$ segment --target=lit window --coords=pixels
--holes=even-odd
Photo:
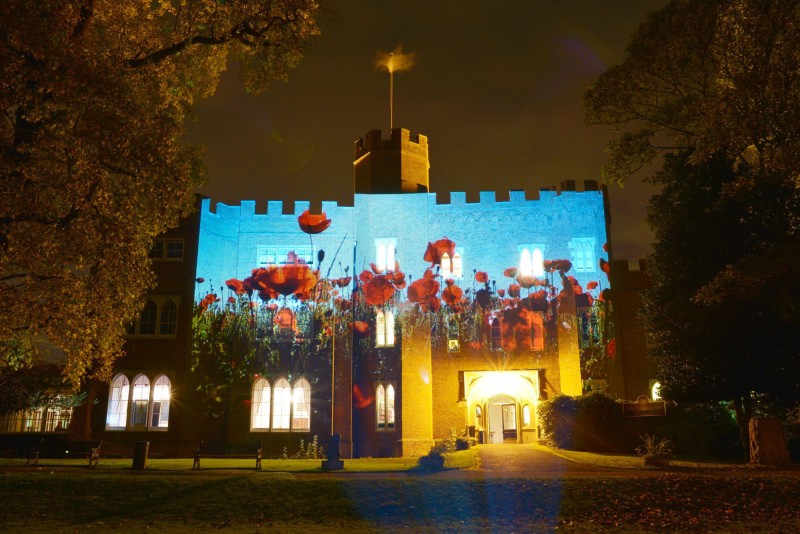
[[[450,278],[452,275],[452,263],[449,254],[445,252],[441,254],[440,265],[440,273],[443,279]]]
[[[46,407],[46,413],[45,432],[56,432],[68,430],[71,420],[73,409],[71,406],[66,406],[63,404],[65,399],[62,395],[57,395],[55,399]]]
[[[254,382],[253,388],[252,405],[251,409],[252,416],[251,427],[254,431],[256,429],[263,430],[268,430],[270,421],[270,400],[271,390],[268,382],[264,378],[260,378]]]
[[[376,387],[376,422],[378,430],[392,430],[395,426],[395,390],[392,384],[379,383]]]
[[[128,428],[139,430],[146,429],[167,429],[169,424],[169,417],[171,393],[171,382],[166,375],[159,375],[151,385],[147,376],[141,374],[136,377],[131,386],[126,376],[122,374],[117,374],[112,381],[106,421],[106,429],[113,430],[124,430]]]
[[[519,275],[524,276],[542,277],[544,274],[543,249],[543,245],[537,245],[522,245],[518,247],[520,258],[518,271]]]
[[[143,375],[138,375],[134,380],[133,385],[130,426],[133,427],[147,427],[147,422],[148,407],[150,395],[150,384],[148,378]]]
[[[596,270],[595,263],[595,238],[576,238],[571,240],[568,246],[572,252],[573,266],[576,272],[592,272]]]
[[[160,315],[159,330],[160,335],[175,335],[177,323],[177,312],[178,314],[177,305],[170,299],[168,299],[163,303]]]
[[[531,422],[530,411],[530,407],[526,404],[523,408],[522,412],[523,424],[525,426],[530,426]]]
[[[126,376],[120,374],[113,378],[109,400],[106,425],[106,429],[124,429],[126,426],[130,385]]]
[[[302,378],[295,382],[293,395],[292,426],[292,430],[310,430],[310,384],[306,379]]]
[[[532,275],[536,277],[541,277],[544,275],[543,254],[540,248],[535,248],[532,253]]]
[[[394,428],[395,422],[395,393],[393,385],[389,384],[387,387],[386,415],[387,425],[390,429]]]
[[[383,384],[379,384],[376,391],[376,409],[377,425],[378,429],[384,429],[386,424],[386,393],[385,388]]]
[[[458,249],[451,258],[447,251],[442,254],[440,262],[440,273],[443,279],[450,278],[461,278],[463,275],[462,256]]]
[[[477,405],[476,404],[475,411],[475,425],[477,429],[481,429],[483,428],[482,421],[482,410],[481,406]]]
[[[394,238],[381,238],[375,240],[375,249],[376,251],[375,264],[379,272],[394,271],[395,267],[395,254],[396,244]]]
[[[531,254],[528,248],[523,248],[520,254],[520,260],[518,272],[520,276],[532,276],[533,271]]]
[[[660,392],[661,388],[661,384],[657,381],[654,381],[651,386],[651,398],[653,401],[660,400],[661,398]]]
[[[272,424],[272,429],[290,429],[290,414],[292,398],[289,382],[285,378],[281,378],[276,381],[274,391],[274,400]]]
[[[395,345],[395,336],[394,317],[392,311],[385,311],[379,310],[376,315],[376,347],[390,347]]]
[[[456,251],[452,259],[452,274],[454,278],[460,278],[463,276],[462,263],[462,257],[460,252]]]
[[[153,400],[151,414],[151,427],[164,429],[168,427],[170,400],[170,394],[171,385],[170,381],[166,375],[161,375],[155,381],[153,387]]]

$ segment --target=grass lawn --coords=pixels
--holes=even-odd
[[[345,459],[345,472],[384,472],[407,471],[417,468],[417,458],[364,458],[360,459]],[[320,472],[322,460],[292,459],[264,459],[262,463],[262,472],[286,472],[290,473],[307,472]],[[201,470],[254,470],[255,459],[225,459],[205,458],[201,460]],[[175,459],[147,459],[147,471],[184,471],[191,470],[193,461],[190,457]],[[447,454],[445,458],[445,469],[458,469],[469,468],[474,465],[474,449]],[[89,464],[86,459],[41,459],[39,465],[43,468],[61,468],[65,467],[84,468]],[[96,471],[125,470],[131,469],[132,459],[101,458]],[[4,467],[24,467],[25,459],[0,458],[0,470]]]
[[[575,451],[552,448],[536,444],[534,448],[552,453],[567,459],[581,463],[604,467],[627,469],[640,469],[644,466],[642,459],[634,454],[625,455],[621,454],[611,454]],[[673,458],[671,466],[676,468],[691,469],[731,469],[741,467],[745,464],[710,460],[693,460],[678,458]]]
[[[209,470],[204,472],[107,469],[102,470],[46,468],[14,469],[0,467],[0,532],[144,531],[190,532],[216,530],[227,532],[550,532],[597,532],[711,531],[716,532],[800,532],[800,478],[783,476],[740,476],[666,473],[646,477],[506,478],[439,478],[418,474],[402,478],[296,477],[291,473]]]

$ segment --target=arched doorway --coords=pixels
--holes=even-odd
[[[498,395],[488,400],[486,405],[487,419],[487,429],[488,431],[487,442],[496,444],[503,443],[518,443],[517,400],[507,395]]]
[[[475,426],[476,435],[481,443],[525,443],[537,440],[535,414],[539,396],[538,370],[519,370],[515,371],[464,371],[465,398],[467,405],[467,426]]]

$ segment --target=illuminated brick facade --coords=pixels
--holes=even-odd
[[[132,335],[127,356],[118,362],[119,373],[133,376],[140,370],[167,371],[173,394],[167,428],[110,428],[104,393],[95,415],[95,431],[103,431],[99,418],[106,417],[105,440],[122,445],[147,438],[161,454],[187,454],[199,440],[264,443],[266,456],[291,455],[316,436],[323,448],[333,432],[341,435],[342,456],[415,456],[427,453],[434,440],[467,430],[484,442],[531,442],[538,438],[536,407],[540,399],[582,394],[581,355],[587,339],[599,346],[607,342],[586,319],[611,285],[600,264],[610,260],[606,251],[608,212],[604,188],[590,180],[577,189],[572,181],[537,191],[483,192],[471,203],[464,192],[453,192],[444,203],[428,191],[427,138],[396,128],[386,141],[375,131],[356,143],[354,167],[356,190],[352,207],[324,201],[320,209],[331,222],[321,233],[306,234],[297,222],[309,208],[309,202],[244,201],[233,207],[203,199],[193,223],[172,233],[186,240],[186,257],[174,266],[181,275],[159,274],[159,292],[173,292],[181,302],[175,341]],[[392,280],[376,305],[368,281],[377,275]],[[314,288],[284,290],[297,273],[314,278]],[[436,290],[420,298],[420,287]],[[195,340],[190,346],[187,330],[193,330]]]

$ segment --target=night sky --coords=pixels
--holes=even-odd
[[[468,191],[468,199],[477,199],[478,191],[534,190],[568,180],[599,179],[599,170],[607,158],[604,151],[611,129],[584,125],[581,94],[606,68],[622,60],[629,37],[647,13],[667,3],[663,0],[570,0],[558,3],[533,0],[476,1],[472,0],[338,0],[331,21],[323,22],[322,36],[314,39],[301,65],[290,73],[288,83],[276,82],[259,97],[246,94],[239,84],[235,65],[226,73],[216,95],[198,105],[197,121],[190,125],[189,141],[205,144],[209,183],[200,192],[216,201],[237,205],[243,199],[256,200],[258,211],[264,212],[267,200],[335,200],[351,206],[353,190],[353,142],[371,129],[389,129],[389,74],[374,69],[376,54],[402,45],[404,51],[417,53],[413,69],[395,73],[394,125],[429,136],[431,190],[447,201],[449,191]],[[624,188],[610,187],[614,257],[636,259],[648,253],[651,236],[645,222],[645,207],[653,188],[632,180]]]

